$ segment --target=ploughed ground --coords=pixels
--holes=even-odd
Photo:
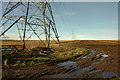
[[[33,48],[28,51],[24,52],[11,52],[10,55],[8,51],[5,55],[2,55],[3,59],[2,74],[2,79],[4,79],[8,78],[10,79],[15,78],[21,79],[19,78],[26,79],[45,78],[103,78],[109,78],[114,80],[115,79],[119,79],[120,74],[119,71],[119,65],[118,63],[120,59],[119,60],[118,55],[119,51],[118,50],[119,44],[117,40],[80,40],[76,41],[62,41],[60,45],[55,44],[53,43],[49,49],[44,47],[37,47]]]

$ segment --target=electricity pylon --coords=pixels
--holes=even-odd
[[[72,40],[76,40],[76,36],[74,32],[74,29],[72,29]]]
[[[41,1],[43,2],[12,2],[4,3],[2,4],[8,5],[4,8],[3,9],[3,14],[1,19],[2,21],[2,23],[0,27],[4,28],[4,29],[0,35],[0,37],[2,36],[8,31],[12,28],[15,27],[17,27],[19,35],[20,38],[23,43],[23,48],[24,50],[26,46],[26,40],[29,40],[33,35],[37,35],[36,36],[42,43],[48,47],[50,46],[50,40],[52,39],[58,43],[59,43],[59,38],[58,33],[56,28],[56,24],[53,16],[52,8],[49,2],[45,1]],[[46,41],[43,41],[44,40]]]

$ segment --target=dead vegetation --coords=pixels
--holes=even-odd
[[[90,53],[89,52],[87,49],[83,48],[73,48],[75,47],[71,48],[73,47],[69,48],[66,48],[62,46],[63,47],[55,47],[57,46],[53,47],[53,45],[51,48],[41,47],[32,48],[32,49],[22,52],[13,52],[5,54],[3,54],[3,66],[9,67],[11,66],[13,67],[18,66],[33,65],[41,64],[47,62],[58,62],[67,60],[73,58],[80,56],[84,54]]]
[[[101,72],[90,74],[88,73],[96,70],[102,70],[102,72],[108,71],[106,72],[112,72],[119,73],[118,70],[118,59],[119,61],[118,54],[118,41],[114,40],[102,40],[98,41],[96,40],[94,41],[84,40],[82,41],[66,41],[61,42],[61,45],[58,45],[53,43],[50,48],[42,47],[41,46],[32,48],[25,52],[21,53],[13,53],[7,56],[10,56],[12,60],[6,66],[8,67],[3,66],[3,73],[4,77],[7,77],[8,75],[8,73],[10,73],[9,78],[14,77],[18,77],[14,74],[16,74],[16,72],[13,73],[12,71],[21,70],[18,72],[22,73],[20,75],[25,78],[30,77],[29,73],[30,74],[34,76],[34,78],[37,74],[40,77],[47,75],[58,74],[62,74],[67,73],[71,71],[71,69],[67,70],[63,68],[65,67],[60,67],[54,64],[61,62],[70,60],[75,61],[77,62],[78,66],[82,67],[83,68],[89,66],[94,63],[98,62],[101,58],[101,56],[95,56],[98,54],[103,53],[107,55],[109,55],[110,56],[104,59],[104,60],[99,63],[101,64],[94,64],[94,65],[89,71],[82,74],[82,73],[77,77],[80,78],[89,78],[96,77],[94,76],[101,73]],[[91,57],[83,59],[79,59],[79,57],[81,57],[85,56],[90,53],[90,50],[96,51],[94,52],[97,54],[93,55],[88,55]],[[3,64],[5,64],[8,62],[3,58],[5,63]],[[27,76],[23,76],[24,73]],[[34,70],[30,71],[31,69],[35,69]],[[118,79],[117,77],[114,78]],[[37,67],[38,69],[35,68]],[[44,66],[44,70],[43,68]],[[73,71],[74,73],[74,70]]]

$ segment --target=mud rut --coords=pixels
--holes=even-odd
[[[119,74],[111,72],[105,72],[104,69],[102,70],[96,68],[95,65],[98,64],[102,64],[100,65],[105,64],[115,61],[112,59],[108,62],[105,62],[104,59],[112,55],[108,55],[104,53],[106,52],[102,51],[103,52],[99,54],[95,53],[97,52],[89,49],[90,51],[90,53],[86,55],[82,55],[82,56],[76,58],[75,60],[69,61],[64,62],[56,64],[56,65],[61,66],[63,66],[67,71],[68,69],[68,71],[64,73],[64,72],[59,74],[47,75],[42,76],[41,78],[110,78],[115,76],[119,76]]]
[[[29,72],[28,70],[27,72],[27,67],[23,69],[24,68],[18,69],[17,68],[9,71],[13,78],[14,75],[14,78],[33,79],[36,78],[111,78],[116,76],[120,76],[120,74],[119,74],[112,72],[107,72],[106,70],[97,68],[96,65],[98,66],[100,65],[116,62],[113,58],[111,58],[107,61],[105,61],[105,59],[111,57],[111,55],[109,54],[107,54],[103,51],[102,51],[99,53],[94,50],[90,49],[89,48],[90,52],[90,53],[86,55],[83,55],[79,57],[77,57],[74,59],[58,63],[54,63],[50,64],[52,63],[46,65],[32,66],[32,67],[28,69],[31,70],[36,70],[30,73]],[[49,69],[44,69],[46,66]],[[41,69],[41,72],[39,69],[41,68],[43,68],[43,70]],[[10,77],[10,76],[8,77],[8,75],[5,77],[11,78]],[[14,73],[13,73],[10,71],[14,71]],[[38,69],[38,72],[37,70]],[[35,72],[37,73],[34,73]]]

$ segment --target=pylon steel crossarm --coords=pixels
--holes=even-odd
[[[50,43],[51,39],[57,42],[58,44],[59,42],[59,38],[58,33],[56,27],[55,21],[53,15],[52,8],[50,4],[50,2],[42,1],[44,2],[14,2],[4,3],[2,4],[6,4],[8,5],[3,8],[3,14],[1,19],[2,21],[2,25],[1,23],[0,27],[5,28],[2,30],[2,34],[1,32],[0,37],[4,36],[4,34],[8,34],[5,32],[7,32],[12,29],[12,28],[17,27],[19,36],[21,41],[22,41],[23,45],[23,51],[26,47],[26,40],[30,40],[33,36],[35,36],[39,39],[41,43],[47,46],[45,47],[50,47]]]

